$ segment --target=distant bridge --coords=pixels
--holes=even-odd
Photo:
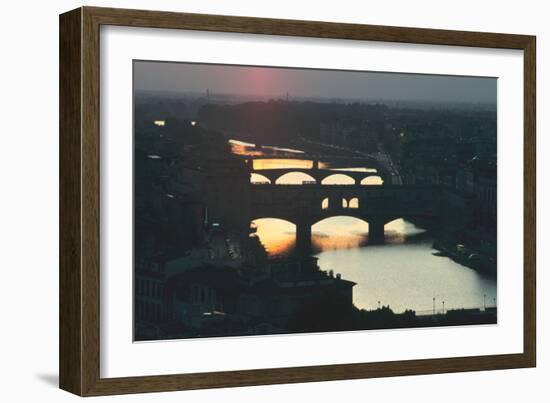
[[[376,172],[360,171],[328,169],[304,168],[286,168],[282,169],[262,169],[252,170],[251,172],[265,177],[271,184],[275,184],[278,179],[287,174],[296,172],[308,175],[315,180],[316,184],[321,184],[324,179],[337,174],[344,175],[352,179],[356,185],[361,184],[361,181],[370,177],[379,177],[384,181],[385,177],[383,174]]]
[[[384,242],[384,225],[398,218],[405,217],[424,217],[437,220],[440,216],[443,194],[443,187],[434,185],[362,186],[358,185],[251,185],[251,215],[253,219],[266,218],[277,218],[289,221],[296,225],[296,239],[298,250],[309,251],[311,247],[311,226],[326,218],[337,216],[351,216],[369,222],[369,244],[380,244]]]
[[[252,155],[241,155],[239,157],[247,162],[251,167],[253,161],[258,160],[289,160],[287,159],[306,161],[313,161],[313,167],[319,168],[321,162],[333,165],[343,166],[344,168],[351,167],[368,167],[376,169],[379,171],[385,170],[379,159],[374,156],[367,155],[361,156],[350,156],[327,155],[303,153],[278,153],[274,155],[260,155],[256,156]]]
[[[325,168],[320,168],[320,160],[301,156],[292,158],[293,160],[308,161],[312,161],[311,167],[281,168],[277,168],[259,169],[254,167],[253,161],[265,159],[269,160],[276,159],[288,159],[286,158],[275,158],[263,157],[248,157],[247,162],[251,173],[257,174],[265,177],[272,184],[276,184],[277,179],[289,173],[297,172],[306,174],[313,178],[318,185],[325,179],[330,176],[338,174],[344,175],[352,179],[356,185],[360,184],[363,179],[370,177],[380,177],[385,183],[387,176],[384,171],[378,165],[370,167],[370,171],[367,170],[361,171],[350,169],[343,169],[335,168],[331,169]],[[345,158],[339,162],[344,165],[359,165],[360,162],[365,162],[364,159],[360,161],[351,162],[349,158]],[[331,159],[324,159],[323,162],[332,163],[336,163],[333,156]]]

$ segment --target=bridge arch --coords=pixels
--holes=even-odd
[[[328,220],[339,219],[343,218],[348,221],[355,221],[359,220],[360,221],[364,224],[369,225],[369,223],[368,219],[354,214],[350,214],[343,213],[339,214],[331,215],[319,218],[316,220],[310,225],[315,226],[317,226],[315,225],[326,223]]]
[[[372,217],[364,216],[354,209],[349,209],[346,211],[342,211],[340,214],[328,215],[320,217],[313,221],[311,225],[312,231],[318,232],[322,232],[330,236],[330,230],[323,229],[323,224],[328,224],[329,220],[341,218],[345,218],[345,220],[337,225],[333,235],[336,236],[340,233],[352,232],[358,234],[365,234],[368,240],[368,244],[372,245],[383,244],[385,239],[385,225],[388,221],[388,219],[384,217]]]
[[[322,179],[321,184],[326,185],[354,185],[357,183],[356,182],[354,178],[348,175],[339,173],[335,173],[327,176]]]
[[[262,217],[251,220],[251,227],[255,228],[255,232],[250,236],[257,236],[260,242],[266,250],[268,256],[274,257],[288,254],[294,249],[296,242],[297,234],[297,225],[293,222],[285,218],[267,217]]]
[[[251,173],[250,179],[250,183],[257,184],[271,184],[271,180],[267,177],[263,175],[256,173]]]
[[[357,247],[365,245],[368,241],[369,223],[364,219],[348,215],[344,214],[336,215],[324,218],[317,221],[311,225],[311,230],[312,236],[310,241],[313,248],[317,250],[346,249],[352,247]]]
[[[384,223],[385,227],[393,227],[398,225],[402,225],[403,221],[404,223],[404,218],[402,217],[390,217],[392,218],[388,218],[386,222]]]
[[[290,217],[283,216],[277,215],[263,215],[261,216],[257,216],[253,218],[250,220],[251,224],[254,223],[258,226],[268,220],[270,221],[274,221],[280,225],[278,226],[283,226],[284,222],[290,224],[294,226],[296,225],[296,221],[294,218]]]
[[[343,215],[356,217],[368,221],[370,229],[368,244],[382,243],[387,239],[390,243],[391,231],[383,232],[386,224],[399,217],[403,217],[408,221],[414,217],[415,222],[426,223],[426,227],[437,224],[444,212],[442,202],[442,188],[438,186],[416,185],[389,186],[385,187],[369,186],[277,186],[251,186],[250,192],[251,196],[250,213],[252,217],[270,217],[289,220],[296,225],[296,239],[300,238],[305,251],[309,241],[310,227],[316,222],[326,218]],[[342,198],[346,198],[347,208],[342,207]],[[273,179],[271,174],[267,173],[263,176]],[[357,198],[357,202],[352,199]]]
[[[317,183],[314,177],[306,173],[298,171],[290,171],[292,172],[287,172],[276,178],[275,184],[300,184]]]
[[[360,183],[362,185],[383,185],[384,181],[382,177],[378,175],[369,175],[361,180]]]
[[[334,211],[338,211],[344,209],[358,209],[360,205],[360,201],[358,197],[352,192],[349,194],[345,194],[348,192],[344,192],[339,194],[327,195],[321,199],[321,210],[325,212]]]

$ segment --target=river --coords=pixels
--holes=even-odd
[[[385,225],[385,245],[368,245],[368,223],[353,217],[337,216],[320,221],[312,227],[312,245],[320,267],[324,271],[333,270],[344,278],[355,282],[353,301],[358,308],[374,309],[381,305],[389,305],[394,312],[401,312],[407,309],[413,309],[419,314],[433,313],[434,305],[437,312],[455,308],[479,308],[497,306],[497,278],[483,275],[448,258],[434,255],[433,240],[430,233],[400,218]],[[260,240],[271,257],[285,256],[291,253],[295,245],[295,225],[287,221],[270,218],[254,220]],[[296,159],[272,160],[254,160],[254,169],[295,168],[311,168],[312,161]],[[279,179],[276,184],[298,184],[311,179],[305,173],[290,173]],[[252,145],[239,145],[240,149],[232,144],[233,153],[240,154],[255,150],[254,155],[265,155],[267,150],[258,150]],[[333,175],[328,183],[349,184],[349,178],[342,175]],[[370,171],[368,167],[344,167],[350,169]],[[265,178],[253,176],[251,182],[262,182]],[[276,152],[278,148],[272,147],[269,152]],[[369,185],[380,185],[376,180]],[[298,157],[299,150],[293,150]],[[339,168],[334,168],[336,174]]]

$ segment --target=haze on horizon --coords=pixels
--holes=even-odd
[[[289,97],[311,98],[371,99],[392,101],[423,102],[480,103],[497,105],[497,79],[489,77],[475,77],[352,71],[267,67],[169,62],[134,61],[134,89],[138,91],[150,91],[196,93],[206,93],[207,89],[213,94],[229,94],[245,96],[284,97],[288,93]]]

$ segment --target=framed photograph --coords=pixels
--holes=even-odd
[[[535,199],[535,36],[83,7],[60,15],[60,388],[84,396],[517,368],[535,366]]]

